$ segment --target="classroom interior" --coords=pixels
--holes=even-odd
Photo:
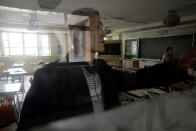
[[[97,57],[104,60],[114,69],[134,73],[141,69],[150,67],[162,63],[162,58],[168,47],[173,47],[173,58],[176,59],[186,51],[196,45],[196,0],[147,0],[127,0],[123,1],[119,0],[98,0],[85,0],[81,1],[71,0],[53,0],[49,1],[43,0],[1,0],[0,5],[0,90],[0,113],[5,117],[12,117],[6,108],[13,108],[15,118],[5,119],[0,115],[0,130],[5,131],[11,131],[16,129],[25,96],[32,84],[34,73],[48,64],[62,59],[66,59],[67,47],[70,41],[67,19],[67,15],[78,8],[87,7],[93,8],[99,11],[101,20],[102,20],[105,33],[104,42],[101,46],[104,50],[98,53]],[[189,69],[187,72],[195,78],[190,81],[183,81],[171,85],[167,87],[158,87],[155,89],[142,89],[119,93],[120,100],[122,105],[126,105],[131,103],[135,103],[156,97],[190,89],[196,86],[196,69]],[[52,9],[44,8],[44,4]],[[9,85],[5,90],[6,85]]]

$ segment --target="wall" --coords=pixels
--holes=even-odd
[[[113,40],[119,39],[123,40],[123,41],[129,38],[152,38],[159,37],[174,36],[179,35],[192,34],[196,32],[196,24],[191,24],[193,25],[188,25],[180,26],[169,28],[162,28],[150,30],[145,31],[140,31],[143,29],[141,27],[140,29],[138,28],[137,30],[141,30],[139,31],[134,31],[130,29],[131,30],[126,30],[126,32],[115,33],[109,36],[108,37]],[[152,66],[152,65],[160,63],[160,60],[156,60],[156,61],[148,59],[149,60],[140,60],[139,64],[140,66],[140,68],[142,68],[146,66]],[[156,26],[160,24],[161,23],[155,23],[154,26]],[[124,49],[124,42],[123,43],[123,51]],[[149,26],[153,26],[152,24]]]
[[[34,71],[34,69],[32,63],[36,62],[40,60],[48,62],[52,62],[57,60],[61,58],[63,56],[65,56],[65,52],[63,52],[63,54],[62,55],[58,54],[58,45],[61,45],[64,51],[64,49],[65,45],[67,42],[67,34],[65,33],[49,33],[49,37],[51,45],[51,56],[25,56],[9,57],[0,57],[0,61],[4,62],[6,66],[6,68],[10,68],[15,62],[21,61],[25,62],[24,70],[25,70],[29,73],[33,73]],[[0,41],[0,45],[2,45],[2,41]]]
[[[148,38],[159,37],[172,36],[181,35],[188,34],[192,34],[192,33],[196,32],[196,25],[193,25],[189,26],[176,27],[170,28],[164,28],[155,30],[145,31],[138,32],[126,33],[121,34],[123,40],[129,38]]]

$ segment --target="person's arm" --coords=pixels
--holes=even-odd
[[[99,68],[99,73],[103,79],[102,80],[108,79],[112,84],[119,84],[114,86],[118,87],[118,89],[120,92],[132,90],[137,89],[151,88],[155,88],[161,86],[166,86],[172,83],[179,82],[177,81],[185,80],[190,78],[186,70],[179,67],[178,61],[177,59],[164,63],[160,64],[147,68],[142,69],[138,71],[135,73],[131,73],[127,71],[116,70],[111,68],[105,61],[101,60],[96,61],[96,63]]]
[[[115,70],[108,66],[106,62],[100,60],[96,63],[99,67],[99,73],[104,77],[107,79],[106,77],[111,77],[115,80],[114,82],[120,85],[116,86],[119,87],[118,91],[126,91],[136,89],[148,88],[152,88],[162,86],[166,86],[173,83],[180,81],[189,79],[190,77],[187,72],[187,68],[195,68],[196,66],[196,47],[194,47],[189,50],[182,55],[177,59],[172,60],[168,62],[156,65],[149,68],[142,69],[132,74],[128,72],[124,71]]]
[[[124,71],[113,70],[115,77],[116,75],[116,80],[118,80],[120,85],[118,86],[120,87],[119,91],[126,91],[135,89],[152,88],[158,87],[161,86],[166,86],[172,83],[174,83],[180,81],[185,80],[190,78],[186,70],[180,69],[178,65],[178,61],[176,60],[175,60],[161,64],[156,65],[151,67],[142,69],[136,72],[137,73],[132,73]]]
[[[125,91],[133,89],[150,88],[161,86],[166,86],[172,83],[174,83],[180,81],[189,79],[190,77],[187,72],[187,68],[195,68],[196,66],[196,47],[194,47],[192,48],[183,54],[177,59],[167,62],[162,64],[156,65],[152,67],[140,70],[137,73],[131,74],[127,72],[118,71],[114,71],[114,73],[116,77],[120,84],[119,87],[122,87],[118,90]]]
[[[166,54],[164,54],[162,58],[162,63],[166,62]]]

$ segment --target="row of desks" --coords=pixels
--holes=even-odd
[[[0,84],[0,97],[9,96],[13,97],[14,99],[14,105],[18,115],[19,117],[20,111],[20,106],[18,92],[20,91],[21,87],[21,83],[7,83],[5,84]]]
[[[0,97],[10,96],[14,98],[13,103],[14,101],[14,106],[19,117],[20,111],[20,107],[19,96],[20,92],[24,94],[25,93],[21,91],[24,91],[24,82],[25,76],[27,73],[22,67],[24,66],[20,64],[19,65],[17,64],[18,65],[13,65],[12,68],[9,69],[4,71],[5,75],[6,73],[7,80],[2,83],[0,83]],[[11,82],[9,79],[11,76]]]

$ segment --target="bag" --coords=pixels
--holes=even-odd
[[[14,108],[12,104],[12,102],[7,102],[9,103],[2,104],[0,107],[0,128],[6,127],[7,126],[15,122],[16,122],[16,118]]]

